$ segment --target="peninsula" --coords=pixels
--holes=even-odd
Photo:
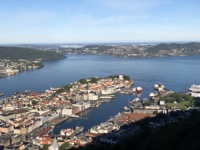
[[[8,98],[2,98],[0,102],[0,140],[0,144],[8,147],[11,146],[13,147],[19,144],[18,147],[24,147],[28,146],[21,142],[29,140],[29,145],[31,141],[31,143],[37,145],[37,147],[42,147],[47,144],[52,144],[53,140],[45,136],[54,126],[71,117],[78,117],[78,113],[83,111],[92,107],[98,107],[101,103],[105,102],[109,99],[113,98],[115,94],[122,90],[124,88],[129,88],[133,84],[133,80],[129,77],[125,75],[117,75],[103,78],[95,77],[80,80],[60,88],[51,88],[42,93],[35,92],[31,92],[27,91],[22,93],[16,93],[12,96]],[[10,140],[11,138],[12,144],[10,145]],[[62,142],[65,143],[67,139]]]
[[[9,76],[14,75],[19,72],[21,72],[27,70],[35,69],[40,68],[44,66],[42,62],[44,60],[48,60],[61,59],[65,58],[65,56],[59,53],[58,53],[51,51],[37,50],[28,48],[14,47],[0,47],[0,78]]]

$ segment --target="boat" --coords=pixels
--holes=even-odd
[[[139,98],[136,98],[134,99],[129,103],[134,103],[139,101]]]
[[[75,131],[77,133],[82,132],[84,128],[83,126],[76,126]]]
[[[136,90],[139,95],[142,91],[142,87],[137,87]]]
[[[192,86],[188,89],[192,92],[200,92],[200,85],[196,85],[195,84],[191,85]]]
[[[133,92],[135,93],[136,92],[136,88],[133,88]]]
[[[0,92],[0,97],[4,95],[4,93]]]
[[[122,107],[125,109],[123,110],[129,111],[131,109],[127,106]]]
[[[152,97],[158,96],[158,94],[152,93],[151,92],[149,96]]]
[[[160,84],[156,84],[154,85],[154,89],[157,90],[160,88],[164,89],[165,87],[163,84],[159,83]]]

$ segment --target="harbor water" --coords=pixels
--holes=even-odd
[[[36,70],[23,72],[16,75],[4,78],[0,78],[0,91],[6,94],[4,96],[9,96],[17,91],[22,92],[26,90],[41,92],[52,87],[59,87],[78,80],[82,78],[95,77],[95,76],[102,77],[119,74],[125,74],[131,77],[135,82],[134,86],[140,86],[144,89],[141,95],[124,95],[120,94],[116,96],[116,98],[108,102],[104,103],[97,108],[88,109],[80,114],[81,118],[73,118],[67,120],[55,127],[54,132],[57,135],[62,128],[74,128],[77,126],[85,126],[84,131],[87,131],[91,127],[107,120],[111,117],[122,111],[124,106],[128,105],[129,101],[137,97],[144,98],[144,97],[148,98],[149,93],[153,91],[153,85],[157,83],[161,83],[165,85],[166,88],[171,89],[178,92],[183,91],[187,91],[191,84],[200,84],[200,80],[199,76],[200,72],[200,56],[175,57],[157,58],[118,58],[110,56],[84,55],[68,55],[68,58],[62,60],[46,61],[43,68]]]

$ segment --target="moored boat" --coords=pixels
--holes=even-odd
[[[196,85],[195,84],[191,85],[192,86],[188,89],[192,92],[200,92],[200,85]]]
[[[156,84],[154,85],[154,89],[157,90],[160,88],[164,89],[165,87],[163,84],[159,83],[160,84]]]
[[[82,126],[76,126],[75,132],[78,133],[83,131],[84,127]]]
[[[150,93],[149,97],[150,95],[150,97],[154,97],[158,95],[154,93]]]
[[[136,90],[139,95],[142,91],[142,87],[137,87]]]
[[[4,95],[4,93],[0,92],[0,97]]]
[[[129,103],[134,103],[139,101],[139,98],[136,98],[134,99]]]

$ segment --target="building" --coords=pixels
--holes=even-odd
[[[94,94],[96,93],[90,92],[88,95],[88,100],[94,100],[95,101],[99,99],[98,95]]]

